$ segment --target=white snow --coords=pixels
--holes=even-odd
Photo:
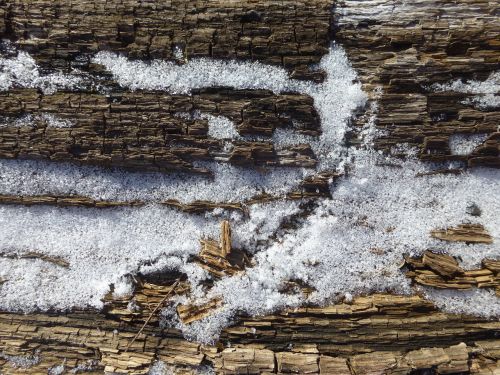
[[[500,307],[500,299],[496,296],[494,290],[476,289],[466,290],[458,292],[453,290],[439,289],[427,287],[418,287],[425,297],[433,301],[437,307],[451,313],[460,314],[466,314],[491,318],[498,318]],[[464,299],[468,300],[467,304],[462,303]]]
[[[208,127],[209,125],[208,134],[209,136],[216,139],[233,139],[241,138],[233,122],[227,118],[223,116],[215,116],[207,114],[202,114],[201,117],[208,120]]]
[[[37,115],[28,114],[16,119],[10,118],[3,118],[0,123],[0,128],[9,126],[20,127],[35,127],[39,123],[48,127],[61,128],[71,127],[75,124],[71,121],[66,119],[62,119],[52,114],[46,113],[41,114]]]
[[[463,93],[478,94],[498,94],[500,91],[500,71],[490,73],[490,76],[484,81],[469,80],[469,81],[458,80],[445,84],[436,84],[431,87],[437,92],[444,91],[451,91]]]
[[[163,361],[155,361],[148,371],[148,375],[174,375],[174,369],[173,369]]]
[[[101,308],[102,304],[101,298],[110,290],[110,284],[116,284],[118,294],[126,294],[128,290],[123,276],[136,271],[142,265],[164,255],[174,256],[185,262],[188,256],[199,251],[199,239],[203,236],[218,236],[218,226],[216,220],[208,221],[202,217],[186,214],[167,208],[155,206],[132,209],[107,210],[65,209],[41,207],[26,207],[0,206],[0,249],[3,254],[20,254],[35,250],[49,256],[63,258],[71,264],[68,269],[37,259],[15,259],[0,257],[0,278],[7,280],[0,288],[1,309],[31,311],[37,308],[44,310],[53,308],[68,309],[74,306]]]
[[[155,201],[172,198],[187,202],[199,199],[240,202],[264,191],[282,197],[298,185],[303,178],[315,172],[327,170],[343,171],[346,175],[331,185],[332,199],[320,199],[311,214],[299,220],[297,230],[279,229],[282,222],[301,212],[300,203],[281,200],[272,203],[249,206],[247,215],[219,210],[203,215],[190,215],[152,203],[140,208],[97,209],[0,206],[0,252],[10,256],[32,250],[63,258],[71,265],[67,269],[42,260],[0,257],[0,277],[7,280],[0,288],[0,308],[24,311],[102,306],[101,298],[113,287],[115,294],[125,295],[131,292],[130,273],[174,269],[187,273],[195,298],[223,297],[224,307],[206,319],[184,326],[175,320],[171,305],[164,312],[169,324],[181,327],[186,335],[205,342],[215,339],[222,328],[229,324],[236,313],[263,314],[287,307],[295,307],[306,301],[324,305],[345,296],[376,291],[412,292],[409,282],[399,268],[405,254],[417,255],[428,249],[436,249],[460,257],[465,268],[477,267],[482,257],[499,258],[500,222],[500,170],[475,169],[460,175],[416,176],[436,166],[421,164],[407,149],[408,159],[404,161],[380,155],[372,149],[373,140],[378,134],[374,127],[377,105],[373,101],[363,131],[364,141],[361,149],[347,148],[343,143],[351,115],[367,101],[341,47],[333,46],[319,66],[327,72],[327,80],[320,84],[290,80],[285,70],[257,63],[197,59],[182,65],[160,61],[150,63],[134,62],[110,53],[101,53],[93,60],[106,66],[121,85],[132,90],[144,89],[189,94],[193,89],[217,86],[270,90],[277,93],[292,91],[312,96],[322,124],[322,134],[316,138],[300,136],[288,131],[277,131],[272,138],[278,146],[305,142],[310,144],[319,160],[317,170],[292,168],[255,171],[220,163],[208,164],[215,174],[213,179],[175,174],[131,173],[40,161],[0,161],[0,194],[79,194],[98,199]],[[255,265],[244,273],[216,281],[208,293],[200,284],[209,275],[193,263],[187,263],[189,256],[198,252],[200,237],[218,237],[219,221],[229,217],[234,234],[234,245],[244,248],[254,255]],[[487,316],[500,316],[500,304],[481,291],[476,293],[427,293],[443,310],[471,312]],[[494,238],[493,245],[471,245],[443,242],[429,237],[430,230],[452,226],[466,221],[483,224]],[[232,140],[239,135],[224,118],[209,119],[212,137]],[[297,290],[288,295],[282,289],[285,281],[300,279],[316,290],[308,299]],[[469,215],[466,208],[472,202],[482,210],[479,217]],[[483,312],[471,306],[477,299],[491,303]],[[463,145],[454,149],[465,153]],[[177,302],[186,301],[186,297],[178,297]]]
[[[64,74],[60,72],[46,75],[41,74],[35,61],[28,53],[21,51],[14,57],[3,57],[0,53],[0,91],[6,91],[14,87],[25,88],[37,88],[46,94],[52,94],[58,90],[63,89],[75,89],[81,82],[81,78],[75,75]]]
[[[3,352],[0,352],[0,357],[8,362],[10,366],[14,368],[18,368],[27,369],[36,365],[40,362],[40,357],[37,350],[34,354],[20,355],[8,355]]]
[[[65,369],[64,363],[59,365],[55,365],[48,369],[48,375],[61,375],[64,373]]]
[[[289,89],[290,80],[287,73],[284,69],[256,62],[246,62],[218,60],[203,58],[190,60],[186,64],[180,65],[170,61],[155,60],[149,63],[129,60],[125,57],[109,52],[99,52],[92,62],[104,65],[112,74],[119,84],[132,90],[144,89],[149,90],[160,90],[175,94],[188,94],[195,89],[223,86],[241,89],[268,89],[277,93]],[[300,86],[301,82],[296,82],[296,86]]]
[[[462,101],[463,104],[470,104],[481,110],[493,109],[500,107],[500,71],[492,72],[488,78],[484,81],[468,80],[470,81],[457,80],[444,84],[435,84],[430,87],[436,92],[449,91],[470,94],[476,94]]]
[[[479,109],[484,110],[499,108],[500,106],[500,95],[488,94],[482,95],[476,95],[472,97],[466,99],[461,103],[466,104],[470,104]]]
[[[100,200],[118,200],[131,201],[135,200],[152,201],[175,199],[187,203],[196,200],[208,200],[216,202],[243,202],[265,191],[278,196],[283,195],[299,184],[303,177],[313,172],[299,169],[281,168],[270,170],[253,170],[221,163],[212,163],[208,165],[214,174],[213,180],[207,177],[182,174],[138,173],[127,173],[120,170],[108,170],[96,167],[80,166],[62,163],[56,164],[41,160],[0,160],[0,194],[38,195],[43,194],[78,194]]]
[[[172,375],[177,374],[175,366],[171,366],[166,363],[162,361],[158,360],[153,363],[148,372],[148,375]],[[197,367],[199,368],[192,369],[192,373],[198,375],[215,375],[215,371],[211,367],[203,366]]]
[[[204,119],[208,120],[208,136],[216,139],[231,140],[237,139],[241,138],[235,125],[231,120],[226,117],[221,115],[217,116],[201,112],[197,110],[190,113],[177,113],[176,116],[181,118],[193,120],[194,119]]]
[[[398,293],[411,293],[410,284],[400,269],[404,254],[418,255],[427,249],[435,249],[460,257],[465,268],[478,267],[482,258],[499,258],[500,221],[497,214],[499,210],[500,172],[489,170],[477,170],[461,176],[444,175],[416,177],[417,173],[428,170],[416,160],[401,162],[383,157],[371,151],[352,151],[354,169],[332,189],[333,199],[323,201],[298,230],[283,234],[268,248],[257,253],[254,258],[256,265],[243,275],[224,279],[216,283],[206,297],[223,296],[225,307],[203,321],[186,326],[177,324],[191,337],[208,341],[215,339],[220,329],[227,325],[236,311],[244,311],[252,315],[266,314],[281,308],[298,306],[305,301],[322,304],[337,300],[347,293],[354,295],[376,291],[390,291]],[[494,238],[494,245],[469,245],[445,242],[431,238],[428,233],[433,229],[456,225],[466,221],[483,224]],[[451,292],[447,295],[429,293],[428,297],[445,310],[454,312],[462,310],[489,317],[500,315],[500,301],[492,297],[488,299],[488,309],[481,310],[469,294]],[[307,299],[299,293],[291,295],[280,293],[283,282],[291,279],[300,279],[317,290]],[[467,203],[473,201],[483,210],[480,218],[467,215]],[[394,163],[395,167],[379,166],[383,162]]]
[[[474,149],[483,143],[487,139],[488,135],[486,134],[452,134],[449,139],[449,145],[452,155],[470,155]]]

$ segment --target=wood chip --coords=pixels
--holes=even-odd
[[[215,298],[204,304],[198,305],[193,304],[179,305],[177,307],[177,312],[179,317],[184,324],[188,324],[195,321],[200,320],[208,316],[215,310],[222,306],[222,300],[219,298]]]
[[[450,277],[457,274],[463,274],[464,270],[459,266],[457,261],[452,257],[448,255],[442,254],[437,254],[426,250],[422,258],[423,265],[428,267],[439,274],[446,277]]]
[[[462,224],[458,226],[446,229],[442,229],[436,230],[431,231],[431,236],[438,239],[446,241],[456,242],[477,243],[484,243],[489,244],[493,242],[491,235],[487,232],[483,226],[479,224]]]
[[[500,284],[500,276],[498,273],[498,261],[487,260],[483,260],[483,268],[465,271],[458,264],[455,258],[444,254],[436,254],[427,250],[421,258],[417,258],[405,257],[406,266],[410,269],[405,276],[413,279],[416,283],[437,288],[462,289],[469,289],[473,287],[484,288],[499,288]],[[486,265],[491,267],[487,269]]]

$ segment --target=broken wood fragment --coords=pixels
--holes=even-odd
[[[153,316],[158,310],[165,302],[175,289],[179,283],[181,279],[177,279],[176,281],[169,290],[168,292],[156,306],[151,312],[150,314],[146,320],[137,333],[132,339],[125,349],[125,352],[127,352],[131,346],[142,332],[145,327],[149,322]]]
[[[221,239],[220,244],[221,250],[221,254],[223,257],[227,257],[231,251],[231,232],[230,228],[229,223],[227,220],[223,220],[221,226]]]
[[[222,305],[222,299],[218,298],[215,298],[204,304],[199,305],[193,304],[187,304],[183,305],[181,304],[177,306],[177,312],[179,317],[184,324],[188,324],[194,321],[200,320],[208,316],[213,313],[213,311],[221,307]]]
[[[50,263],[57,265],[64,268],[68,268],[71,264],[63,258],[58,256],[52,256],[37,252],[32,251],[21,254],[14,254],[0,253],[0,257],[12,259],[38,259]]]
[[[243,251],[238,249],[233,249],[231,245],[231,232],[229,222],[225,220],[221,223],[221,236],[219,242],[212,239],[201,239],[200,242],[202,248],[196,260],[199,266],[206,270],[214,276],[220,278],[226,275],[232,275],[243,270],[245,266],[249,265],[250,263],[249,259]]]
[[[498,274],[499,272],[500,274],[500,260],[484,259],[483,259],[482,263],[483,267],[488,269]]]
[[[456,227],[451,227],[451,228],[435,230],[431,231],[431,236],[438,239],[446,241],[458,242],[475,243],[484,243],[489,244],[493,242],[491,235],[487,232],[483,226],[479,224],[461,224]]]
[[[500,281],[498,261],[486,260],[483,261],[483,268],[467,271],[461,268],[455,258],[445,254],[437,254],[427,250],[421,258],[416,258],[406,257],[405,262],[410,270],[405,275],[411,278],[418,284],[444,289],[469,289],[473,287],[482,288],[496,288],[500,287]]]
[[[439,274],[446,277],[450,277],[456,274],[462,274],[464,273],[463,269],[459,266],[457,261],[452,257],[448,255],[444,254],[437,254],[430,251],[425,251],[422,260],[423,265],[428,267]]]

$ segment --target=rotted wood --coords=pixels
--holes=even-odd
[[[315,167],[316,159],[309,145],[285,147],[277,151],[270,141],[233,140],[230,150],[224,149],[225,141],[208,137],[208,119],[187,119],[178,115],[195,112],[225,117],[233,121],[240,134],[250,136],[270,136],[276,128],[286,128],[297,122],[297,132],[310,135],[318,135],[320,131],[319,119],[310,97],[296,94],[278,95],[262,90],[233,90],[227,89],[198,91],[189,96],[175,96],[151,92],[122,92],[118,87],[113,93],[83,92],[70,93],[62,92],[46,95],[31,89],[21,89],[0,93],[0,120],[5,123],[0,128],[0,157],[10,159],[27,158],[124,168],[132,170],[164,172],[179,171],[203,174],[209,173],[206,169],[193,167],[193,161],[210,160],[227,161],[237,165],[256,166],[292,166]],[[47,122],[39,120],[48,115],[55,115],[59,119],[71,122],[72,126],[60,128],[47,126]],[[28,116],[35,118],[28,125],[20,126],[15,124]]]
[[[217,278],[221,278],[225,276],[231,276],[239,272],[243,271],[245,267],[250,265],[251,261],[243,250],[237,249],[233,249],[231,243],[231,229],[228,221],[224,220],[221,224],[221,233],[220,240],[216,241],[212,239],[201,239],[200,242],[202,248],[196,260],[198,265],[209,272],[213,276]]]
[[[398,296],[379,294],[356,298],[351,302],[323,307],[302,308],[270,316],[242,319],[238,324],[224,330],[217,346],[203,345],[185,340],[176,329],[159,327],[158,316],[154,317],[130,346],[131,341],[137,334],[152,312],[146,306],[153,306],[163,299],[172,285],[150,285],[128,298],[137,300],[137,307],[118,311],[112,307],[116,304],[123,305],[124,300],[108,300],[109,308],[106,313],[77,311],[63,314],[0,314],[0,365],[5,374],[28,373],[39,374],[61,365],[66,372],[87,367],[87,373],[115,372],[145,375],[156,360],[164,361],[177,374],[194,374],[201,365],[210,365],[219,374],[301,373],[322,374],[413,374],[417,371],[428,370],[438,374],[470,373],[475,374],[497,373],[500,354],[500,343],[496,336],[500,331],[500,322],[439,312],[432,304],[417,296]],[[21,359],[32,359],[25,368],[14,366]],[[180,315],[186,311],[181,308]]]
[[[386,135],[375,141],[376,148],[387,151],[401,143],[408,143],[419,148],[421,159],[435,161],[461,161],[470,166],[500,167],[500,144],[497,126],[500,118],[499,107],[477,108],[467,102],[474,94],[455,92],[451,90],[438,91],[432,87],[436,84],[445,84],[458,80],[469,80],[484,81],[497,69],[500,62],[498,43],[500,36],[500,20],[497,13],[497,4],[481,0],[436,1],[431,4],[425,0],[418,0],[407,3],[387,0],[373,1],[340,0],[335,3],[335,20],[334,24],[335,40],[345,48],[350,61],[359,74],[364,87],[377,100],[376,127],[387,131]],[[458,134],[465,136],[477,134],[489,135],[488,139],[468,155],[454,155],[450,150],[449,137]],[[365,119],[361,119],[360,127]]]
[[[435,230],[431,231],[431,236],[445,241],[451,241],[453,242],[460,241],[468,243],[484,243],[489,244],[493,242],[491,235],[487,232],[483,226],[478,224],[462,224],[458,226],[445,229]]]
[[[212,314],[216,310],[222,306],[222,299],[212,299],[206,303],[200,304],[178,305],[176,310],[178,315],[180,319],[184,324],[188,324],[198,320],[200,320]]]
[[[500,261],[487,259],[483,260],[481,269],[465,270],[461,267],[456,259],[451,256],[444,254],[437,254],[427,250],[421,258],[406,258],[406,264],[411,270],[405,274],[419,284],[439,288],[462,289],[470,289],[474,287],[481,288],[495,288],[498,294],[500,290],[500,277],[499,273],[500,265]]]
[[[478,109],[464,103],[472,95],[427,88],[457,79],[485,80],[498,66],[499,21],[495,2],[479,0],[435,1],[415,0],[405,12],[393,11],[390,18],[376,17],[377,6],[396,6],[393,1],[310,1],[288,0],[276,2],[254,1],[223,2],[184,0],[142,2],[123,0],[99,2],[0,0],[0,37],[12,40],[19,49],[29,51],[46,72],[77,68],[111,81],[99,66],[90,63],[90,56],[102,49],[122,53],[132,58],[190,59],[194,57],[234,58],[254,60],[285,67],[293,78],[323,81],[323,72],[309,69],[309,65],[320,61],[333,37],[344,48],[366,89],[379,103],[376,125],[389,133],[375,142],[377,148],[388,152],[393,146],[407,142],[418,147],[422,160],[460,161],[469,166],[500,166],[499,108]],[[500,325],[499,321],[442,312],[420,296],[369,295],[325,307],[305,307],[261,317],[240,317],[234,325],[224,330],[219,341],[211,346],[185,340],[177,329],[164,327],[154,307],[173,298],[168,294],[179,275],[162,275],[162,282],[152,281],[151,275],[138,275],[133,295],[122,297],[106,296],[104,311],[71,311],[60,313],[0,313],[0,374],[64,372],[146,374],[157,359],[166,363],[177,374],[193,374],[206,365],[221,374],[309,373],[314,374],[500,374]],[[315,166],[310,148],[294,148],[280,154],[268,142],[235,142],[232,152],[223,154],[220,140],[209,139],[206,119],[180,120],[177,114],[198,111],[232,119],[241,135],[268,135],[298,119],[300,134],[319,135],[320,123],[311,97],[290,93],[279,95],[264,91],[215,89],[198,91],[187,97],[145,92],[130,93],[112,84],[109,97],[90,90],[46,95],[32,89],[19,89],[0,93],[0,112],[8,123],[27,114],[51,113],[75,122],[72,128],[53,129],[41,123],[25,128],[0,126],[0,156],[4,158],[34,158],[164,172],[175,170],[206,174],[207,170],[194,167],[193,161],[221,158],[235,164],[266,166]],[[465,271],[453,257],[427,252],[420,258],[407,258],[408,276],[424,286],[455,289],[494,288],[499,295],[499,261],[485,258],[480,269]],[[3,197],[1,204],[46,204],[100,207],[143,204],[139,202],[98,202],[86,197]],[[487,242],[492,238],[479,227],[464,226],[433,231],[432,235],[444,241]],[[223,241],[205,240],[205,257],[212,252],[224,266],[217,277],[223,277],[233,266],[228,259],[238,250],[231,248],[228,227],[223,228]],[[204,304],[189,303],[176,308],[179,319],[187,325],[225,307],[216,298]],[[328,180],[337,176],[327,173],[310,178],[288,198],[301,199],[328,193]],[[486,134],[486,140],[468,155],[453,155],[449,145],[450,135]],[[168,201],[184,210],[198,212],[215,205],[209,202],[196,202],[189,205]],[[177,295],[189,297],[189,284],[181,280],[175,289]],[[254,202],[271,201],[274,197],[255,197]]]
[[[34,55],[38,63],[48,69],[76,67],[83,69],[92,69],[87,58],[74,61],[75,57],[90,55],[103,50],[112,50],[133,58],[182,60],[203,57],[249,59],[271,64],[285,66],[294,78],[322,80],[322,73],[308,70],[310,64],[318,63],[330,44],[329,30],[332,14],[330,1],[321,0],[305,1],[287,0],[270,3],[250,0],[234,1],[179,0],[159,1],[143,3],[132,0],[114,0],[103,3],[95,2],[70,2],[62,0],[3,0],[0,21],[0,33],[16,41],[24,49]]]

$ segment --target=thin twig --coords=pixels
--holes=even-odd
[[[154,309],[150,314],[140,329],[127,346],[125,350],[126,353],[128,350],[142,332],[143,330],[152,318],[153,316],[160,307],[167,299],[175,289],[178,284],[179,284],[180,280],[180,278],[178,278],[164,297],[157,305]]]

